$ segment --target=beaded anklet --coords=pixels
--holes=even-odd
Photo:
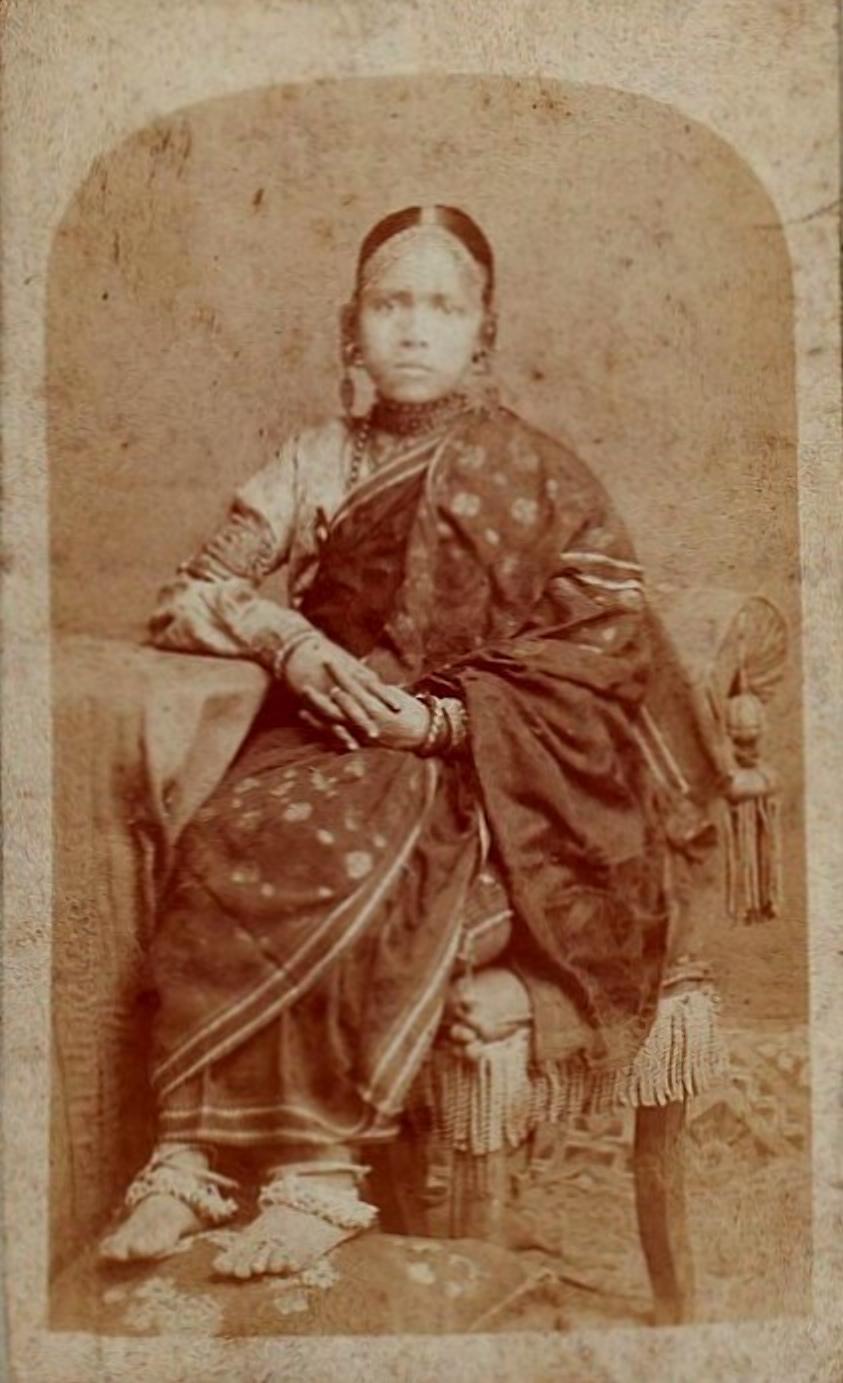
[[[369,1228],[375,1223],[378,1213],[376,1207],[359,1199],[356,1190],[343,1190],[335,1186],[315,1185],[312,1173],[309,1168],[307,1172],[285,1170],[282,1175],[270,1181],[260,1192],[258,1202],[261,1209],[284,1207],[319,1218],[339,1229],[346,1231],[361,1231]]]
[[[237,1182],[205,1168],[178,1165],[169,1160],[167,1147],[156,1149],[149,1161],[128,1187],[125,1198],[126,1207],[130,1210],[153,1195],[168,1195],[192,1209],[202,1221],[215,1226],[232,1219],[238,1208],[236,1200],[222,1195],[220,1188],[235,1189]]]

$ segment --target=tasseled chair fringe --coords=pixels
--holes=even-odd
[[[755,921],[780,914],[782,887],[781,834],[779,803],[774,794],[769,793],[728,804],[725,833],[727,894],[729,915],[737,920]]]
[[[530,1072],[530,1032],[525,1029],[499,1041],[487,1043],[477,1061],[469,1061],[442,1047],[435,1048],[417,1081],[412,1104],[417,1114],[424,1111],[437,1139],[453,1149],[480,1157],[521,1146],[539,1124],[559,1124],[579,1115],[683,1101],[701,1094],[728,1075],[728,1055],[717,1024],[717,999],[712,989],[697,989],[662,996],[654,1024],[630,1069],[593,1074],[580,1062],[550,1065]]]

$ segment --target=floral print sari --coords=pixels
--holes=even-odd
[[[352,489],[322,528],[312,578],[298,612],[393,683],[460,697],[468,710],[469,744],[448,758],[425,758],[371,744],[347,752],[301,723],[292,700],[277,683],[241,755],[181,838],[152,950],[157,995],[154,1074],[164,1137],[226,1143],[363,1141],[390,1137],[435,1034],[466,928],[510,920],[509,956],[522,973],[551,980],[579,1023],[582,1057],[597,1067],[627,1062],[652,1019],[664,962],[667,928],[663,808],[641,744],[640,710],[647,686],[651,627],[635,555],[599,484],[570,452],[500,407],[464,411],[437,437],[410,439],[386,465]],[[552,1035],[538,1030],[535,1051],[553,1057]]]

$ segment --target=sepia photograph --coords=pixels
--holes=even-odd
[[[555,62],[554,75],[430,64],[237,82],[117,126],[64,181],[43,265],[43,620],[50,672],[45,694],[48,945],[44,953],[43,1322],[52,1343],[197,1346],[406,1337],[555,1339],[618,1330],[655,1340],[676,1328],[809,1321],[814,1317],[816,1064],[811,1055],[810,804],[806,790],[806,567],[798,281],[786,217],[754,165],[712,124],[631,84],[585,79]],[[324,1377],[308,1365],[205,1364],[200,1353],[171,1377]],[[29,1377],[147,1377],[127,1362]],[[561,1376],[523,1362],[486,1378]],[[408,1364],[349,1375],[418,1378]],[[827,231],[837,203],[812,212]]]
[[[809,1156],[792,319],[782,231],[759,183],[708,133],[645,101],[551,83],[416,78],[281,87],[181,113],[99,158],[60,225],[51,262],[48,379],[56,678],[55,1098],[53,1208],[56,1323],[142,1331],[187,1313],[229,1332],[557,1327],[575,1318],[667,1322],[769,1314],[807,1306]]]

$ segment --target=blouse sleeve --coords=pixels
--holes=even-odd
[[[149,626],[151,640],[158,648],[251,658],[275,672],[278,658],[314,628],[299,612],[258,594],[258,587],[267,576],[287,562],[297,523],[296,451],[294,439],[236,493],[224,523],[194,556],[180,566],[173,580],[161,589]]]

